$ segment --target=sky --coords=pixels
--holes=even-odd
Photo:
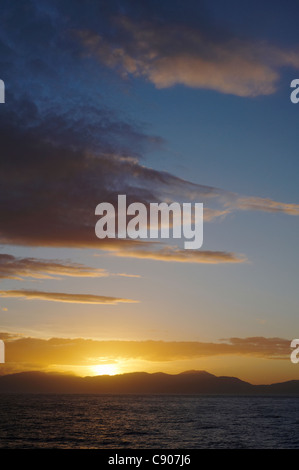
[[[291,103],[291,81],[299,77],[298,5],[293,1],[159,1],[113,0],[108,2],[91,0],[1,0],[0,77],[5,82],[5,103],[0,104],[0,283],[0,337],[5,343],[5,363],[0,365],[0,374],[37,370],[74,373],[81,375],[113,374],[138,371],[176,373],[193,369],[238,377],[253,383],[270,383],[299,378],[299,365],[290,362],[291,340],[299,337],[298,248],[299,185],[298,140],[299,104]],[[98,238],[95,233],[97,204],[107,202],[117,209],[118,195],[126,195],[127,203],[141,202],[148,208],[151,203],[203,203],[203,245],[198,249],[185,249],[182,239]]]

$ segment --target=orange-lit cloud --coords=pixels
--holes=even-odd
[[[296,216],[299,215],[299,204],[289,203],[284,203],[275,201],[268,198],[254,197],[236,197],[236,199],[230,203],[231,208],[234,208],[242,210],[255,211],[259,211],[277,213],[283,213]]]
[[[267,95],[275,92],[280,75],[279,71],[280,67],[289,66],[299,69],[299,51],[286,50],[260,41],[252,41],[230,36],[217,37],[217,32],[207,35],[203,29],[184,25],[178,21],[172,24],[147,20],[136,22],[127,17],[123,16],[115,19],[114,24],[115,32],[114,37],[106,37],[90,31],[80,31],[78,34],[88,51],[92,53],[107,66],[116,69],[124,76],[131,74],[137,77],[143,77],[151,82],[158,88],[164,88],[179,84],[195,88],[211,89],[240,96],[250,96]]]
[[[134,250],[113,251],[109,252],[114,256],[119,257],[129,258],[146,259],[160,261],[170,262],[191,263],[210,264],[233,263],[243,263],[247,261],[246,257],[242,255],[237,255],[233,253],[220,251],[208,251],[180,249],[176,247],[166,247],[159,250],[140,250],[142,249]]]
[[[0,279],[9,279],[20,280],[28,277],[38,279],[56,279],[60,276],[77,277],[106,277],[110,276],[131,277],[140,277],[137,275],[122,273],[110,273],[103,269],[92,268],[76,263],[37,259],[35,258],[21,258],[6,254],[0,254]]]
[[[230,211],[232,210],[220,209],[213,209],[208,207],[204,207],[203,214],[203,218],[204,222],[209,222],[218,219],[223,219],[232,212]]]
[[[165,361],[184,360],[226,355],[238,355],[274,359],[289,359],[290,351],[290,340],[279,338],[254,337],[244,338],[232,338],[218,342],[188,342],[144,341],[106,341],[78,338],[74,339],[60,338],[43,339],[39,338],[24,337],[16,334],[0,333],[0,339],[5,340],[7,363],[65,364],[80,365],[96,364],[103,361],[109,361],[125,359],[130,359],[161,362]]]
[[[6,290],[8,291],[0,290],[0,297],[9,298],[21,298],[29,300],[40,300],[57,302],[83,304],[96,304],[115,305],[119,303],[135,303],[139,301],[133,300],[124,298],[120,298],[105,296],[86,294],[73,294],[65,293],[49,292],[45,292],[33,290]]]

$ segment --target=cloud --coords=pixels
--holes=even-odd
[[[99,242],[95,235],[94,229],[96,220],[94,212],[97,204],[103,201],[111,202],[116,201],[118,190],[128,194],[128,201],[137,199],[144,201],[149,198],[156,199],[149,190],[143,190],[138,187],[142,180],[141,169],[128,152],[125,145],[120,148],[113,148],[119,136],[120,141],[123,134],[129,135],[131,128],[116,121],[108,122],[99,110],[97,127],[98,141],[97,151],[91,152],[88,142],[78,142],[78,135],[84,136],[86,127],[80,124],[67,121],[69,116],[62,118],[55,113],[47,121],[37,112],[36,118],[38,122],[31,130],[19,125],[17,115],[2,115],[0,133],[3,138],[3,150],[7,156],[0,161],[1,172],[0,177],[2,191],[0,199],[1,219],[0,239],[2,243],[51,246],[80,246],[85,247],[98,246]],[[23,109],[29,107],[29,103],[17,102],[16,109]],[[110,245],[116,241],[104,240],[101,245]],[[60,121],[59,128],[52,128],[52,122]],[[119,246],[127,245],[128,241],[119,240]],[[110,138],[106,130],[110,126]],[[131,246],[139,243],[130,241]],[[11,185],[16,189],[12,192]]]
[[[125,239],[98,239],[95,234],[95,225],[98,219],[95,215],[95,208],[99,202],[111,202],[116,208],[118,194],[127,194],[127,204],[134,202],[142,202],[147,206],[152,202],[171,201],[195,201],[204,203],[204,221],[221,220],[234,210],[250,210],[283,213],[294,216],[299,214],[299,204],[277,202],[267,198],[245,197],[217,188],[194,183],[183,179],[169,173],[152,169],[142,165],[137,157],[131,158],[125,146],[122,151],[112,148],[105,135],[105,120],[99,113],[98,138],[99,149],[89,150],[87,142],[78,142],[78,134],[84,134],[84,125],[77,129],[78,124],[67,121],[68,116],[62,118],[54,114],[45,121],[37,111],[38,125],[30,129],[19,128],[17,116],[9,116],[0,129],[0,137],[5,158],[0,161],[0,178],[1,190],[0,203],[1,217],[0,240],[2,244],[30,245],[35,246],[60,246],[114,250],[130,253],[134,250],[153,249],[155,242]],[[202,254],[197,256],[197,260],[219,259],[219,251],[213,255],[210,251],[209,256]],[[110,121],[110,127],[122,134],[120,123]],[[174,253],[164,253],[154,255],[157,258],[174,258]],[[59,131],[51,128],[51,121],[56,122],[60,120]],[[65,267],[64,274],[68,269],[68,275],[75,274],[77,268]],[[31,270],[41,268],[41,264],[31,262]],[[184,255],[186,261],[196,258],[190,253]],[[177,252],[176,259],[183,260],[183,256]],[[229,261],[229,255],[220,257]],[[17,102],[16,110],[22,104]],[[84,267],[79,274],[84,275]],[[128,128],[124,126],[125,132],[129,132]],[[141,257],[141,250],[136,256]]]
[[[236,338],[234,337],[229,339],[229,343],[231,344],[232,348],[241,353],[257,355],[260,355],[264,357],[282,357],[289,354],[290,350],[290,341],[276,337],[272,338],[257,337],[241,338]]]
[[[277,84],[280,78],[279,69],[285,66],[299,69],[299,50],[287,50],[259,41],[246,40],[229,35],[218,37],[217,32],[212,27],[209,33],[203,28],[191,26],[177,19],[175,23],[145,19],[137,21],[125,15],[117,15],[113,21],[114,35],[102,34],[88,30],[77,32],[80,39],[87,50],[107,66],[117,70],[124,76],[130,75],[146,79],[153,83],[157,88],[165,88],[180,84],[190,87],[197,88],[209,89],[244,97],[273,94],[277,89]]]
[[[230,207],[241,210],[255,211],[259,211],[277,213],[282,213],[295,216],[299,215],[299,204],[289,203],[284,203],[275,201],[268,198],[254,197],[236,197],[235,201],[230,203]]]
[[[95,234],[95,225],[98,219],[95,215],[95,208],[101,202],[111,202],[117,209],[117,196],[126,193],[128,205],[133,202],[140,202],[148,206],[151,202],[195,201],[204,203],[204,221],[221,220],[233,211],[246,210],[282,213],[295,216],[299,214],[299,204],[280,202],[254,196],[242,196],[218,188],[189,181],[172,174],[147,167],[142,163],[143,152],[129,151],[129,147],[122,140],[122,136],[132,134],[133,142],[138,137],[139,147],[147,148],[148,140],[145,134],[135,132],[133,125],[127,126],[111,114],[93,110],[97,125],[97,140],[92,141],[91,148],[85,133],[89,135],[90,127],[83,117],[77,123],[69,113],[63,116],[53,112],[44,116],[29,100],[15,100],[14,111],[6,110],[0,117],[0,138],[4,157],[0,160],[0,182],[1,186],[0,205],[1,216],[0,239],[1,244],[62,247],[96,248],[130,253],[139,249],[139,258],[143,249],[153,250],[156,242],[126,239],[98,239]],[[214,253],[198,255],[197,260],[219,259],[219,251]],[[67,275],[75,274],[76,268],[61,267]],[[174,253],[164,253],[155,256],[166,259],[174,258]],[[40,264],[31,262],[31,269],[37,273]],[[33,115],[31,125],[26,111],[30,108]],[[186,261],[196,258],[190,253],[184,255]],[[25,113],[28,117],[25,125],[20,117]],[[234,260],[229,254],[220,259]],[[182,261],[183,256],[176,252],[176,258]],[[81,115],[91,116],[87,111]],[[84,275],[84,267],[79,274]]]
[[[264,358],[269,359],[289,359],[290,351],[290,340],[279,338],[254,337],[246,338],[232,338],[216,342],[130,341],[106,341],[78,338],[73,339],[63,338],[53,338],[49,339],[33,338],[13,334],[1,333],[0,337],[5,341],[6,357],[8,365],[15,363],[19,365],[28,363],[35,366],[52,364],[61,365],[88,365],[97,363],[104,360],[110,360],[132,359],[161,362],[166,361],[183,360],[228,355],[238,355]]]
[[[192,250],[180,249],[176,247],[166,247],[159,250],[144,250],[138,249],[134,250],[112,251],[109,253],[114,256],[119,257],[154,260],[158,261],[191,263],[210,264],[233,263],[243,263],[247,261],[246,257],[243,255],[237,255],[233,253],[221,251],[212,251]]]
[[[0,290],[0,297],[9,298],[22,298],[28,300],[38,300],[58,302],[66,303],[87,304],[92,304],[115,305],[119,303],[136,303],[139,301],[124,298],[120,298],[105,296],[86,294],[75,294],[51,292],[45,292],[33,290],[6,290],[8,291]]]
[[[4,341],[11,341],[22,338],[23,336],[22,334],[16,333],[0,332],[0,339]]]
[[[47,279],[57,279],[58,276],[79,277],[106,277],[110,276],[133,277],[140,277],[137,275],[131,275],[124,273],[119,273],[111,274],[104,269],[100,269],[88,267],[81,264],[68,262],[63,262],[51,260],[45,260],[33,258],[21,258],[6,254],[0,254],[0,279],[9,279],[20,280],[24,278]]]
[[[231,212],[230,210],[220,209],[214,209],[206,207],[205,208],[204,206],[203,211],[204,222],[208,222],[219,219],[223,220],[226,216],[230,214]]]

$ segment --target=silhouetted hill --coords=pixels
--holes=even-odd
[[[39,372],[25,372],[0,376],[0,393],[40,393],[93,394],[202,394],[261,395],[299,395],[299,380],[296,380],[268,385],[253,385],[234,377],[216,376],[204,371],[188,371],[175,375],[171,375],[163,373],[155,373],[151,374],[143,372],[133,373],[111,376],[80,377],[71,375],[58,374]]]

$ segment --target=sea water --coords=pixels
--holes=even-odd
[[[0,399],[0,448],[13,448],[116,449],[258,449],[299,448],[299,399],[293,397],[219,396],[137,395],[43,395],[17,394],[11,395],[1,394]]]

